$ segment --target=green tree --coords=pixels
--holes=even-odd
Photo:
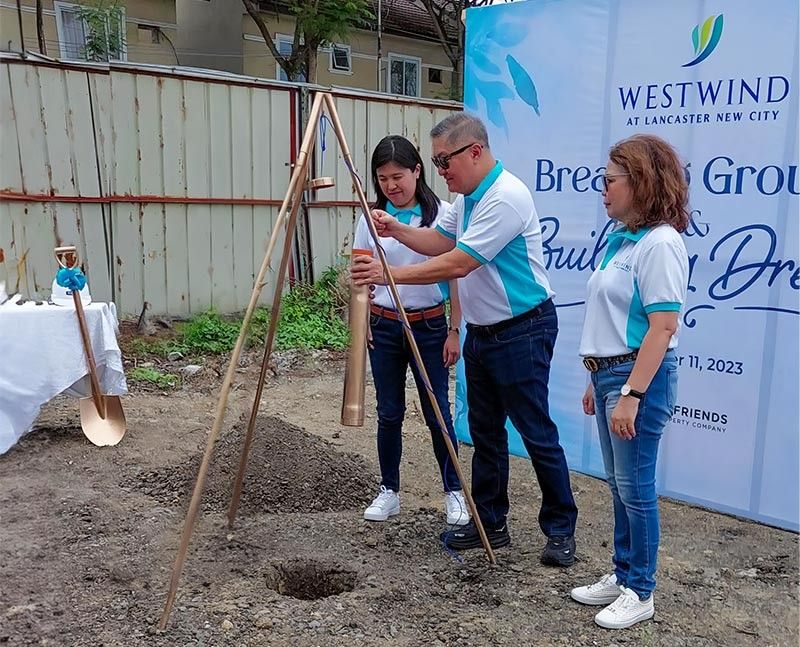
[[[242,0],[245,8],[256,24],[268,48],[290,80],[297,80],[304,77],[310,83],[316,83],[317,52],[319,48],[327,46],[336,41],[346,41],[352,29],[367,25],[373,17],[367,0],[293,0],[281,4],[286,11],[295,17],[296,23],[291,52],[288,56],[283,56],[278,49],[259,9],[258,2],[253,0]]]
[[[77,17],[83,22],[85,33],[85,44],[81,52],[85,59],[91,61],[104,61],[121,58],[124,44],[124,13],[117,0],[107,2],[100,0],[93,5],[80,6],[76,12]]]
[[[431,19],[436,30],[439,41],[452,66],[453,71],[451,84],[448,98],[454,100],[461,101],[463,97],[463,74],[465,27],[463,20],[465,10],[469,8],[491,6],[495,4],[507,4],[516,0],[412,0],[418,5],[424,7]]]
[[[463,96],[463,79],[464,37],[465,31],[462,19],[462,13],[467,7],[472,6],[475,1],[463,0],[414,0],[418,5],[422,5],[430,17],[436,31],[440,43],[452,66],[452,78],[448,98],[454,100],[461,101]]]

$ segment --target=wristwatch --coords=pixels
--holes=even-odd
[[[642,392],[637,391],[633,389],[630,384],[626,383],[621,388],[619,393],[623,396],[631,396],[640,400],[646,395]]]
[[[460,334],[460,329],[457,327],[452,327],[452,326],[448,328],[448,332],[453,332],[457,334]]]

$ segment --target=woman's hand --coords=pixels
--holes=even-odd
[[[457,363],[457,362],[460,357],[461,349],[459,335],[454,331],[449,331],[446,341],[443,348],[443,361],[445,367],[450,367]]]
[[[595,403],[593,386],[590,381],[586,389],[582,399],[583,411],[588,416],[595,416]]]
[[[634,423],[636,416],[638,412],[639,402],[637,398],[630,396],[621,396],[611,415],[611,431],[624,440],[630,440],[634,438],[636,434]]]

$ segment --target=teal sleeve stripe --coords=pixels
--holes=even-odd
[[[450,239],[455,240],[456,238],[457,237],[444,229],[439,225],[436,225],[435,229],[436,231]]]
[[[489,263],[489,260],[485,258],[477,252],[472,249],[463,243],[459,242],[456,246],[456,248],[460,249],[471,256],[476,260],[483,265]]]
[[[645,312],[649,314],[655,312],[676,312],[680,311],[682,303],[677,302],[662,302],[658,303],[654,303],[644,307]]]
[[[442,301],[446,301],[450,298],[450,294],[449,283],[446,281],[442,282],[438,282],[437,285],[441,293]]]

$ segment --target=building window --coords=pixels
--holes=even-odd
[[[439,68],[428,68],[428,82],[435,84],[442,84],[442,70]]]
[[[281,56],[288,58],[291,54],[293,42],[293,37],[286,35],[282,35],[278,34],[276,37],[276,47]],[[283,81],[289,81],[288,77],[280,64],[276,62],[276,79]],[[306,77],[303,73],[297,81],[306,82]]]
[[[92,33],[89,25],[80,15],[81,5],[64,3],[56,0],[54,6],[61,59],[73,60],[87,60],[93,58],[86,50]],[[125,60],[126,56],[125,29],[125,16],[123,8],[120,22],[114,25],[109,17],[104,28],[109,29],[114,28],[118,29],[117,38],[111,39],[113,48],[107,54],[108,60]]]
[[[344,73],[352,73],[351,50],[347,45],[334,44],[331,46],[330,59],[330,65],[329,69],[331,72]]]
[[[388,88],[390,93],[400,95],[417,97],[420,96],[420,79],[421,59],[413,57],[402,56],[389,53],[389,66],[388,70],[389,76]]]

